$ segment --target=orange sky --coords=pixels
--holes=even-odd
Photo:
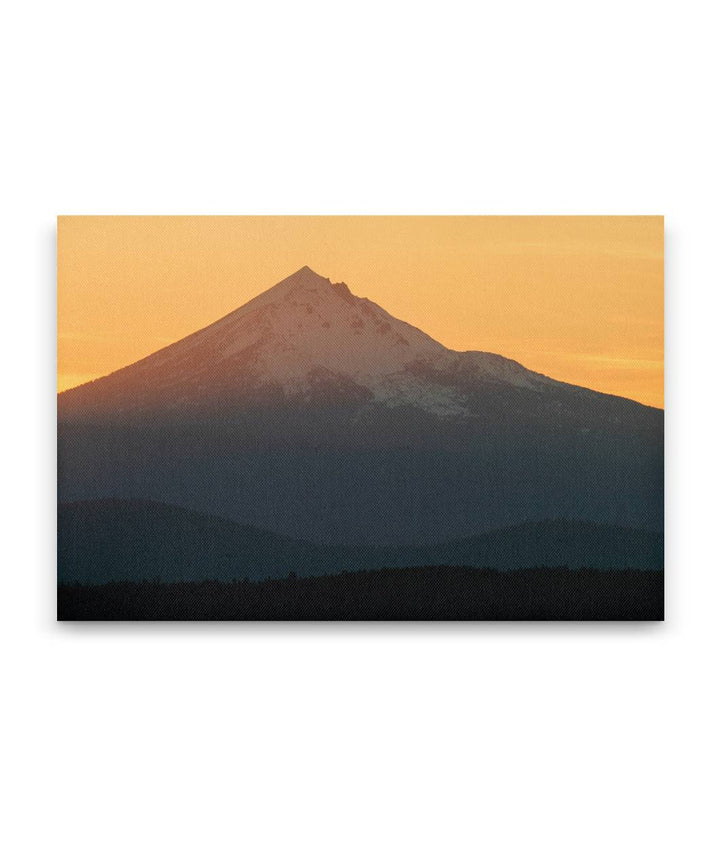
[[[69,217],[58,218],[58,390],[65,389],[120,368],[218,319],[304,265],[335,281],[345,281],[355,294],[372,299],[394,315],[417,326],[450,348],[497,352],[555,378],[663,407],[663,217]]]

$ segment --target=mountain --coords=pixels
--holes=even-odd
[[[140,500],[102,500],[62,504],[58,508],[58,577],[60,581],[76,581],[91,583],[126,580],[156,580],[171,581],[245,578],[258,579],[287,576],[289,570],[305,567],[323,569],[322,550],[311,544],[286,538],[249,526],[165,504]]]
[[[497,354],[453,351],[364,298],[304,267],[219,321],[115,373],[58,395],[59,495],[62,501],[139,497],[187,507],[309,541],[373,545],[434,543],[535,520],[564,518],[661,531],[663,510],[663,414],[660,410],[550,379]]]
[[[432,546],[420,547],[413,551],[402,551],[402,564],[456,566],[513,570],[534,567],[598,568],[607,570],[631,568],[645,570],[661,570],[664,566],[664,538],[660,533],[612,525],[570,520],[552,520],[526,523],[468,538]]]
[[[160,503],[132,500],[106,500],[61,504],[58,511],[58,578],[62,582],[100,583],[139,580],[170,582],[186,581],[283,578],[292,573],[298,576],[315,576],[350,571],[411,567],[460,566],[506,570],[544,566],[549,567],[658,570],[663,567],[663,540],[660,534],[573,521],[550,521],[526,524],[455,542],[419,547],[388,547],[324,546],[285,537],[227,520]]]
[[[471,390],[462,389],[474,381],[492,382],[540,392],[559,383],[527,370],[517,363],[489,353],[451,351],[418,329],[391,316],[371,300],[354,296],[345,283],[333,283],[305,267],[217,322],[113,374],[61,394],[59,404],[61,418],[96,418],[148,414],[163,409],[189,415],[213,406],[225,409],[228,403],[287,400],[302,402],[334,395],[337,400],[349,399],[365,405],[378,404],[393,408],[408,405],[439,416],[469,416],[472,412]]]

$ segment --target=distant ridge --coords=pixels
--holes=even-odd
[[[185,581],[281,578],[289,575],[312,576],[350,571],[437,565],[507,569],[535,567],[622,569],[628,568],[660,570],[663,566],[663,537],[657,533],[573,521],[550,521],[524,524],[463,540],[424,547],[386,548],[321,546],[162,503],[139,500],[102,500],[59,505],[58,516],[58,577],[65,582],[100,583],[123,580],[176,582]]]

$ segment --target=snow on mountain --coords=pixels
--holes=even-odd
[[[258,349],[257,358],[260,377],[281,383],[288,393],[303,385],[308,374],[320,367],[339,375],[369,379],[400,371],[411,359],[436,357],[444,350],[441,345],[419,330],[394,318],[369,300],[355,297],[344,283],[332,283],[305,267],[199,334],[199,338],[213,339],[218,348],[221,360],[242,358],[250,350]]]
[[[349,386],[366,394],[369,400],[391,407],[409,404],[441,417],[466,414],[466,395],[457,379],[485,381],[536,390],[556,382],[529,371],[513,361],[494,354],[452,351],[411,325],[395,318],[372,301],[353,295],[345,283],[333,283],[305,266],[217,322],[119,371],[61,396],[69,403],[112,397],[123,410],[135,408],[154,398],[176,406],[207,397],[264,389],[281,390],[286,397],[308,397],[321,385]]]

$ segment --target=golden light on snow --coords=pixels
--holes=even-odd
[[[122,367],[220,318],[305,265],[334,281],[345,281],[354,294],[370,298],[396,317],[413,324],[452,349],[493,351],[523,363],[526,367],[562,380],[663,407],[663,221],[661,217],[60,217],[58,223],[58,390],[65,389]]]

